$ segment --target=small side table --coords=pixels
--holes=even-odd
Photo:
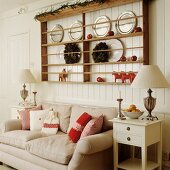
[[[24,106],[14,105],[16,106],[11,106],[11,111],[10,118],[13,119],[20,119],[20,115],[19,115],[18,111],[28,109],[34,108],[36,106]]]
[[[145,121],[137,119],[133,119],[121,120],[117,118],[113,119],[113,129],[114,153],[114,170],[118,170],[118,168],[130,170],[152,170],[156,168],[160,170],[161,170],[162,162],[162,121],[164,120],[149,121]],[[128,145],[141,147],[141,159],[139,159],[135,158],[133,153],[133,157],[129,159],[118,163],[118,145],[119,143]],[[157,144],[157,159],[155,162],[147,160],[147,147],[153,144]]]

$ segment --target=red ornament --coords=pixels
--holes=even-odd
[[[88,34],[87,37],[87,39],[92,39],[93,35],[92,37],[92,34]]]
[[[137,56],[133,55],[131,58],[132,61],[136,61],[137,60]]]
[[[104,79],[100,77],[97,77],[97,82],[104,82]]]
[[[114,31],[109,31],[108,34],[108,36],[114,36]]]
[[[120,59],[117,61],[125,62],[126,60],[126,58],[123,54]]]
[[[137,27],[134,29],[134,33],[138,32],[142,32],[142,28],[141,27]]]

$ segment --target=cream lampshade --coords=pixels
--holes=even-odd
[[[147,92],[148,92],[149,96],[145,98],[144,99],[144,105],[149,114],[148,115],[146,118],[147,120],[151,120],[158,119],[157,117],[152,116],[152,114],[151,113],[154,108],[156,104],[156,98],[153,98],[151,94],[152,92],[151,88],[165,88],[169,87],[169,85],[167,81],[161,71],[157,65],[143,65],[141,69],[139,71],[132,84],[131,85],[132,88],[141,88],[146,89],[144,88],[149,88]]]
[[[35,83],[36,81],[35,77],[33,75],[30,70],[31,69],[22,69],[21,71],[20,69],[19,76],[19,81],[20,83],[24,83],[23,88],[24,89],[20,91],[21,96],[23,99],[25,103],[25,101],[28,95],[28,91],[26,89],[26,85],[24,84],[29,83]]]

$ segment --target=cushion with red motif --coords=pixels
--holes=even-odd
[[[70,131],[69,132],[69,136],[73,143],[76,143],[80,138],[82,132],[87,123],[92,119],[92,116],[85,112],[77,119],[77,120],[74,124]]]

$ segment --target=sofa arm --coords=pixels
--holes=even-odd
[[[102,170],[106,169],[109,170],[113,169],[113,147],[112,149],[113,143],[113,130],[110,130],[99,134],[93,135],[86,137],[80,139],[77,144],[72,158],[71,159],[68,166],[68,170],[93,170]]]
[[[82,154],[91,154],[95,153],[100,152],[109,148],[112,147],[113,143],[113,130],[110,130],[99,134],[93,135],[86,137],[80,139],[77,144],[76,148],[76,152],[78,152]]]
[[[13,120],[8,120],[4,122],[1,123],[1,129],[2,133],[14,130],[21,130],[22,128],[21,124],[21,120],[19,119],[11,119]]]

